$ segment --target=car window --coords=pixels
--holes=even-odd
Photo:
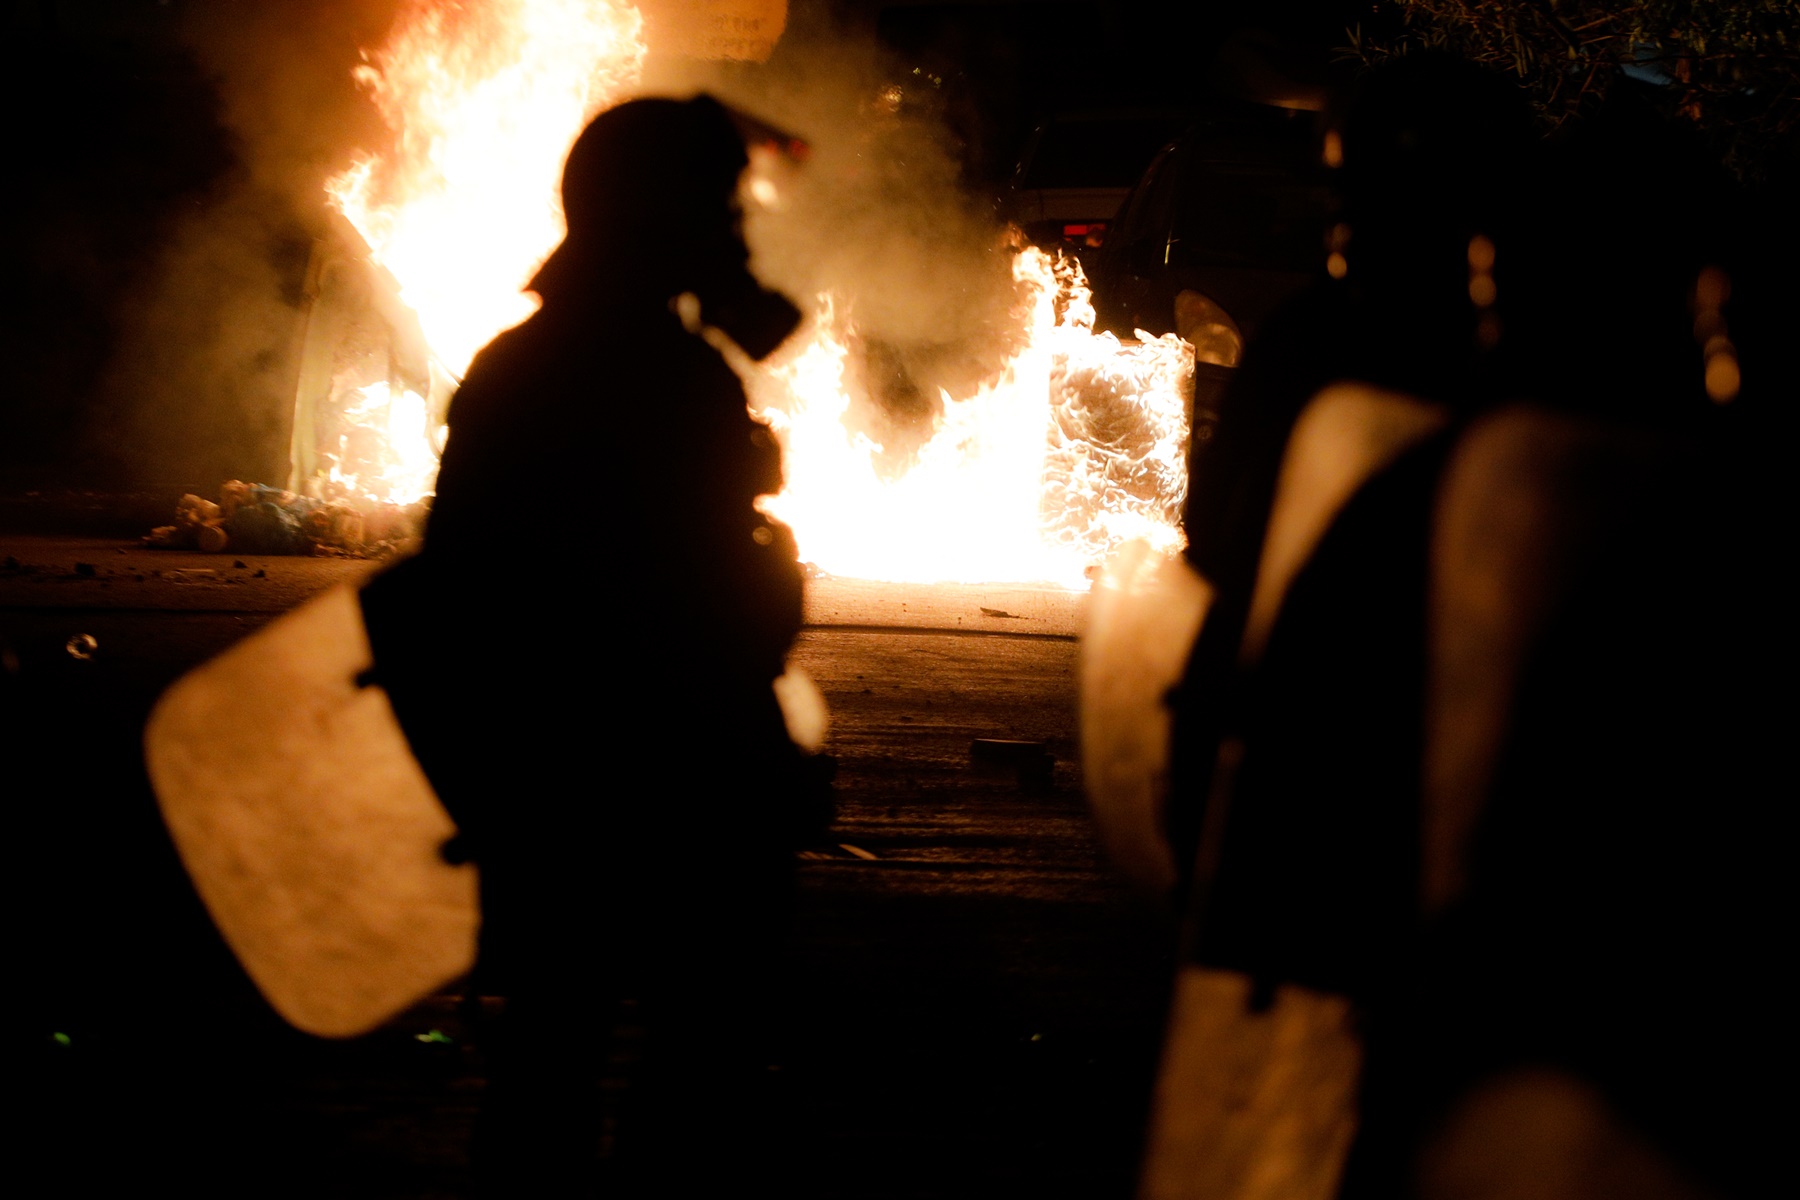
[[[1154,242],[1160,246],[1167,239],[1175,206],[1175,195],[1180,175],[1178,147],[1170,146],[1158,154],[1122,206],[1116,225],[1109,235],[1109,242],[1117,250],[1135,247],[1140,243]]]
[[[1061,188],[1126,188],[1135,183],[1156,153],[1180,132],[1181,122],[1174,120],[1100,119],[1052,122],[1043,129],[1019,175],[1018,186],[1024,189]]]
[[[1325,186],[1288,171],[1261,165],[1195,160],[1186,163],[1178,205],[1171,223],[1183,257],[1204,262],[1245,265],[1306,271],[1317,266],[1321,258],[1321,240],[1329,199]]]

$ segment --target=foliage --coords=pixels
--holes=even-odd
[[[1792,174],[1800,157],[1800,0],[1388,0],[1379,29],[1351,29],[1349,54],[1369,65],[1419,48],[1447,51],[1517,76],[1548,127],[1559,128],[1600,103],[1611,90],[1638,80],[1672,114],[1708,137],[1727,164],[1745,179]]]

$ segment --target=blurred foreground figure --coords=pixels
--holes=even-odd
[[[1535,153],[1519,99],[1468,66],[1423,56],[1370,73],[1340,128],[1344,207],[1331,274],[1252,343],[1194,475],[1189,531],[1203,618],[1174,709],[1165,830],[1185,935],[1140,1193],[1147,1200],[1753,1195],[1777,1140],[1754,1085],[1759,1050],[1791,1070],[1791,1043],[1772,1008],[1774,957],[1785,915],[1765,792],[1777,738],[1761,699],[1792,660],[1774,601],[1773,564],[1793,507],[1752,421],[1709,388],[1727,274],[1706,258],[1724,239],[1679,235],[1673,199],[1595,188],[1594,162],[1626,136],[1609,122],[1555,166]],[[1583,242],[1605,219],[1641,235],[1628,247]],[[1583,181],[1517,208],[1545,178]]]
[[[375,667],[419,761],[460,831],[453,848],[480,867],[482,922],[474,990],[507,998],[487,1045],[490,1078],[477,1133],[476,1169],[494,1195],[571,1195],[593,1190],[607,1115],[609,1191],[712,1195],[708,1172],[753,1176],[767,988],[789,897],[793,841],[819,788],[788,733],[772,687],[800,623],[802,578],[791,533],[754,510],[754,499],[781,487],[779,447],[751,417],[737,376],[676,309],[727,333],[751,357],[765,356],[798,322],[797,310],[749,276],[734,202],[746,148],[726,109],[704,98],[635,101],[598,116],[572,147],[562,184],[569,234],[532,283],[543,308],[478,354],[449,411],[450,433],[422,553],[377,579],[362,593]],[[601,1077],[618,1055],[640,1058],[619,1113],[602,1112]],[[642,1045],[615,1043],[615,1024],[642,1031]]]

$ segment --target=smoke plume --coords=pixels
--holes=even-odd
[[[234,164],[181,212],[156,252],[153,267],[128,299],[90,433],[91,443],[108,447],[124,479],[136,485],[212,493],[223,479],[239,477],[280,484],[285,478],[311,243],[333,218],[324,204],[323,180],[383,133],[377,115],[350,79],[360,46],[378,44],[393,14],[390,0],[282,0],[247,6],[223,0],[191,0],[179,12],[176,35],[216,93],[218,119],[230,135]]]

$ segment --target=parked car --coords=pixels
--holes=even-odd
[[[1320,117],[1317,111],[1224,101],[1160,151],[1121,204],[1100,246],[1082,259],[1092,284],[1098,326],[1128,340],[1140,330],[1157,337],[1174,331],[1196,348],[1193,418],[1194,440],[1209,439],[1217,419],[1219,400],[1249,338],[1278,305],[1324,272],[1332,204],[1320,161]]]
[[[1162,148],[1121,203],[1098,253],[1085,260],[1094,286],[1099,325],[1127,338],[1140,329],[1156,335],[1177,331],[1194,343],[1202,361],[1233,367],[1242,344],[1274,307],[1323,271],[1331,202],[1319,158],[1318,113],[1263,105],[1222,105]]]
[[[1023,147],[1004,200],[1005,217],[1021,227],[1030,242],[1045,248],[1081,252],[1101,245],[1120,206],[1155,155],[1193,120],[1192,115],[1163,110],[1117,110],[1062,114],[1038,121]]]

